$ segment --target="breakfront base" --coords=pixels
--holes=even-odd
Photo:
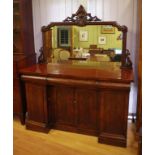
[[[46,133],[47,133],[51,130],[53,129],[57,130],[61,130],[69,132],[77,133],[82,134],[94,136],[97,136],[97,134],[92,132],[93,133],[86,131],[82,131],[74,128],[54,125],[53,127],[47,127],[49,126],[44,123],[41,123],[33,121],[26,121],[26,128],[30,130]],[[126,142],[126,138],[124,136],[120,135],[105,133],[103,133],[98,136],[98,142],[104,144],[114,145],[115,146],[126,147],[127,143]]]
[[[117,146],[126,147],[126,138],[124,136],[120,135],[111,134],[105,133],[103,133],[99,135],[98,142],[100,143],[112,145]]]
[[[23,70],[23,72],[20,79],[24,82],[24,86],[27,109],[26,126],[27,129],[48,133],[50,129],[55,129],[68,131],[78,133],[97,136],[100,143],[109,144],[116,146],[120,146],[125,147],[127,142],[127,123],[128,109],[130,86],[130,80],[122,79],[118,80],[117,75],[111,82],[111,78],[115,75],[109,75],[109,79],[102,79],[104,74],[108,72],[102,68],[98,69],[93,69],[87,68],[80,70],[73,66],[70,68],[64,65],[56,66],[53,64],[48,65],[44,64],[42,65],[35,65],[29,68]],[[72,73],[73,69],[77,73],[74,79],[72,74],[71,78],[65,77]],[[84,75],[89,75],[86,80],[79,76]],[[33,72],[37,69],[37,75]],[[57,75],[52,75],[55,73],[60,73]],[[125,72],[126,77],[129,74]]]
[[[27,120],[26,121],[26,129],[27,129],[40,132],[47,133],[51,130],[50,129],[47,124],[33,121]]]

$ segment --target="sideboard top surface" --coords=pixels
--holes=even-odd
[[[85,61],[71,61],[67,63],[57,63],[41,64],[37,64],[30,67],[26,68],[20,70],[20,74],[38,76],[52,77],[61,78],[77,79],[81,80],[88,80],[116,82],[120,82],[129,83],[133,81],[133,72],[132,70],[124,69],[120,69],[120,64],[116,62],[89,62],[89,63]]]

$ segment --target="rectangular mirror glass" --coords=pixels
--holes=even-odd
[[[117,29],[118,28],[110,25],[92,25],[82,26],[84,27],[72,25],[72,26],[65,25],[63,26],[55,26],[51,27],[52,41],[51,40],[52,54],[52,58],[55,60],[59,60],[78,59],[97,61],[112,61],[119,62],[121,61],[122,47],[122,37],[123,33]]]

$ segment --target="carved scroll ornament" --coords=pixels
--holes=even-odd
[[[132,69],[132,62],[129,56],[130,56],[130,53],[128,49],[126,49],[125,56],[125,63],[122,67],[122,68],[131,69]]]
[[[102,21],[96,16],[92,17],[90,13],[87,13],[83,6],[81,4],[79,8],[75,14],[74,15],[73,13],[71,17],[67,17],[63,22],[71,22],[76,23],[76,24],[81,26],[86,24],[87,22],[96,21]]]

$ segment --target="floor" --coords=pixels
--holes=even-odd
[[[61,131],[56,130],[52,130],[47,134],[32,131],[28,130],[25,129],[25,126],[22,126],[18,120],[14,120],[14,137],[13,135],[14,143],[14,155],[137,155],[137,151],[138,145],[135,139],[134,133],[135,129],[135,128],[134,124],[130,123],[128,125],[128,143],[127,148],[116,147],[108,145],[100,144],[97,141],[97,137],[84,135]]]

